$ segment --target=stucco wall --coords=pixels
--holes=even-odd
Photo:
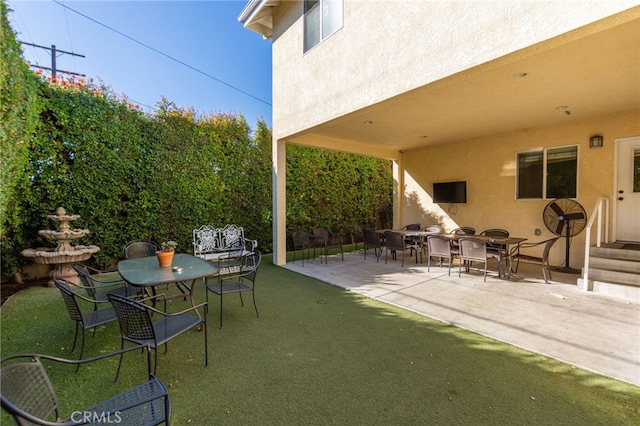
[[[594,1],[359,1],[345,0],[343,28],[308,52],[303,54],[302,2],[284,1],[274,10],[273,61],[273,112],[274,136],[277,140],[344,114],[510,53],[634,6],[638,2],[624,0]]]
[[[402,161],[405,168],[405,199],[403,207],[402,224],[418,222],[424,224],[440,223],[448,229],[459,226],[474,226],[478,232],[488,228],[505,228],[514,236],[525,237],[533,242],[552,237],[542,221],[542,212],[549,200],[515,200],[515,161],[517,152],[568,145],[578,145],[578,201],[590,215],[598,197],[608,197],[614,203],[614,173],[615,139],[640,136],[640,110],[610,115],[606,115],[575,122],[525,130],[452,144],[422,148],[405,152]],[[467,180],[467,204],[455,204],[453,211],[447,211],[447,205],[434,205],[431,201],[432,182]],[[584,253],[584,232],[573,239],[571,249],[572,267],[581,267]],[[563,264],[565,256],[564,242],[554,246],[552,264]],[[604,148],[589,148],[589,137],[598,133],[604,136]],[[543,232],[539,237],[534,234],[536,227]]]

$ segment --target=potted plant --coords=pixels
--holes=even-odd
[[[167,241],[161,243],[161,250],[157,251],[156,254],[160,267],[171,267],[173,257],[177,243],[171,240]]]

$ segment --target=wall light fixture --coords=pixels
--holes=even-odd
[[[589,144],[590,148],[598,148],[603,147],[603,136],[599,135],[593,135],[595,136],[591,136],[589,140]]]

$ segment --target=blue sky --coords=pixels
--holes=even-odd
[[[236,113],[244,115],[253,128],[258,119],[264,119],[271,127],[271,41],[263,40],[260,35],[245,29],[236,19],[248,1],[133,1],[7,0],[10,22],[20,41],[80,54],[85,58],[63,54],[56,57],[56,69],[80,73],[111,86],[117,94],[123,95],[146,110],[155,106],[162,96],[182,107],[192,107],[200,113]],[[51,55],[49,50],[23,45],[24,57],[28,62],[51,67]]]

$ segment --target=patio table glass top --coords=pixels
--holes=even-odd
[[[217,266],[209,262],[185,253],[175,253],[172,263],[172,267],[161,268],[159,264],[156,256],[143,257],[123,260],[118,263],[118,271],[125,280],[130,284],[136,286],[153,286],[198,279],[207,277],[216,274],[218,270]],[[181,270],[174,270],[174,266],[182,268]]]

